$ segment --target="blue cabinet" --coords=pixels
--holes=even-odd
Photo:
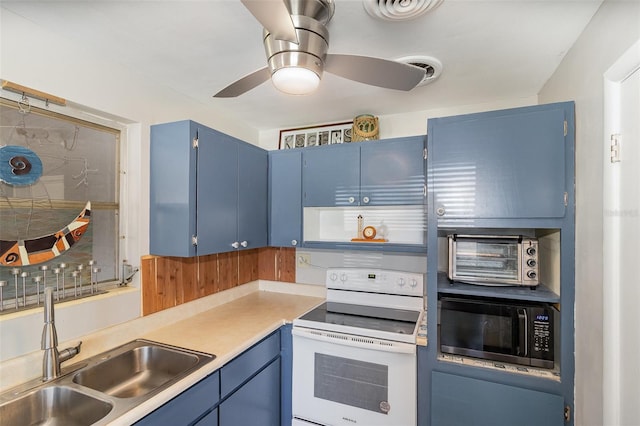
[[[218,409],[220,426],[256,425],[267,426],[280,426],[280,359],[275,359],[262,370],[228,398],[221,403]]]
[[[261,247],[267,245],[267,183],[268,167],[266,151],[192,121],[187,120],[151,126],[150,179],[150,254],[186,257],[230,251],[237,249]]]
[[[425,204],[425,172],[426,168],[425,147],[425,138],[421,136],[411,137],[388,139],[378,141],[315,147],[302,150],[303,170],[302,174],[303,190],[303,206],[308,207],[351,206],[380,206]]]
[[[575,268],[575,143],[573,101],[428,120],[428,196],[427,317],[429,345],[419,353],[420,425],[574,425],[572,416],[575,375],[574,342]],[[488,298],[533,301],[557,304],[559,311],[554,327],[555,361],[554,369],[534,372],[496,363],[446,358],[439,353],[439,330],[438,299],[441,294],[462,294],[481,300]],[[505,235],[525,234],[537,237],[540,242],[540,276],[542,285],[535,290],[458,284],[451,285],[446,275],[447,263],[446,235],[451,233]]]
[[[281,398],[282,391],[291,393],[291,325],[286,325],[281,328],[285,336],[281,344],[281,330],[277,330],[236,357],[221,368],[137,422],[136,426],[166,424],[181,426],[194,425],[201,426],[229,426],[250,425],[283,426],[291,422],[291,395]]]
[[[441,222],[468,223],[473,220],[482,219],[560,218],[565,217],[569,185],[573,184],[570,176],[565,175],[565,163],[568,151],[573,149],[573,102],[561,103],[433,119],[429,119],[428,124],[431,188],[434,193],[434,208]]]
[[[201,381],[185,391],[170,401],[135,423],[138,426],[153,426],[161,424],[173,425],[176,426],[193,424],[202,417],[210,419],[198,424],[209,425],[215,425],[212,419],[215,416],[210,413],[215,413],[214,407],[218,404],[220,395],[219,390],[219,374],[216,372]]]
[[[495,383],[446,373],[434,372],[432,376],[432,393],[431,424],[441,426],[456,426],[460,425],[469,426],[564,426],[564,400],[562,396],[549,393]]]
[[[294,247],[300,245],[302,230],[302,154],[300,150],[269,151],[269,245],[276,247]]]

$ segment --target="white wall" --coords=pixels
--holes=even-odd
[[[603,308],[601,294],[606,290],[603,286],[602,247],[603,199],[602,195],[603,135],[603,107],[604,103],[603,74],[640,36],[640,1],[605,1],[583,33],[567,54],[554,74],[539,93],[540,103],[574,99],[576,103],[576,324],[576,400],[575,413],[576,425],[603,425],[603,352],[601,344],[603,340]]]

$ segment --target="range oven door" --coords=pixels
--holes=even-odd
[[[412,426],[416,424],[417,399],[416,390],[416,345],[324,331],[293,327],[293,407],[294,425],[299,420],[305,420],[322,425],[363,425],[370,426],[383,425]]]

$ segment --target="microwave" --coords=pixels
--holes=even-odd
[[[536,287],[539,283],[538,242],[536,238],[532,238],[519,235],[512,236],[469,235],[449,234],[448,239],[448,278],[453,281],[472,284],[489,285],[508,285]]]
[[[475,299],[459,297],[444,297],[440,298],[440,313],[439,336],[440,352],[489,360],[550,369],[554,368],[554,321],[557,311],[552,305],[544,303],[534,303],[489,299]]]

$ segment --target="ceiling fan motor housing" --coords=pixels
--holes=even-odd
[[[279,69],[287,67],[300,67],[308,69],[316,73],[321,79],[329,44],[329,33],[325,26],[320,22],[307,16],[299,15],[292,15],[291,17],[296,30],[299,43],[298,44],[282,40],[277,40],[266,29],[263,34],[265,52],[268,59],[268,64],[271,75]]]

